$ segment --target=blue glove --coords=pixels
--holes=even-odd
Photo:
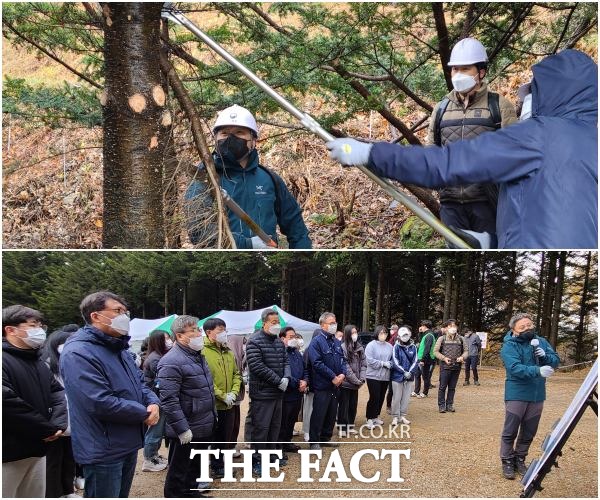
[[[345,166],[352,166],[367,165],[372,145],[349,138],[341,138],[339,139],[335,139],[325,144],[330,151],[330,157]]]

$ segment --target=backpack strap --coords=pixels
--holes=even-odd
[[[265,171],[270,176],[272,181],[274,185],[275,197],[275,205],[274,207],[276,216],[279,222],[281,214],[281,199],[280,186],[277,180],[276,174],[268,168],[264,166],[259,164],[258,167]]]
[[[434,118],[434,144],[441,147],[441,129],[440,125],[444,114],[447,108],[450,101],[449,101],[448,97],[444,97],[440,103]]]
[[[492,92],[488,92],[488,108],[491,114],[491,118],[494,123],[495,128],[497,129],[501,128],[502,118],[500,110],[499,101],[499,94]]]

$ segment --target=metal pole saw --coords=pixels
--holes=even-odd
[[[300,110],[273,89],[211,38],[202,31],[181,12],[175,8],[173,3],[166,2],[161,13],[162,18],[169,20],[187,29],[207,45],[233,67],[244,75],[268,95],[277,102],[279,106],[291,114],[308,130],[327,142],[336,138],[325,130],[314,118]],[[381,178],[364,166],[356,167],[378,185],[394,199],[401,203],[427,224],[450,242],[456,247],[462,249],[472,248],[453,232],[428,210],[420,205],[414,200],[402,192],[389,180]]]

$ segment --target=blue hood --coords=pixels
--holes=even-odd
[[[532,112],[533,116],[559,117],[569,119],[575,119],[596,124],[597,120],[598,100],[598,67],[590,57],[579,51],[569,49],[544,59],[532,67],[533,74],[532,89]]]

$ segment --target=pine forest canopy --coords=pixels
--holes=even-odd
[[[306,134],[262,92],[197,41],[187,30],[160,22],[161,3],[30,3],[2,3],[3,35],[13,48],[30,50],[45,61],[60,65],[63,77],[48,80],[40,70],[33,75],[19,67],[18,60],[4,62],[3,117],[22,118],[28,128],[43,125],[55,127],[103,127],[104,247],[156,248],[181,246],[181,215],[175,208],[181,195],[177,187],[199,156],[205,160],[212,140],[206,126],[218,110],[237,102],[256,113],[263,127],[260,147],[263,154],[280,149],[286,136]],[[511,2],[489,3],[209,3],[183,2],[176,5],[199,26],[268,83],[312,115],[334,135],[349,135],[420,144],[432,107],[448,90],[450,83],[447,63],[452,45],[465,36],[476,36],[487,46],[490,62],[488,80],[514,101],[518,84],[528,80],[530,65],[559,50],[575,47],[597,58],[597,2],[550,3]],[[428,190],[408,187],[410,191],[435,213],[438,207],[437,199]],[[309,195],[300,178],[287,179],[302,204]],[[228,246],[227,224],[220,224],[219,247]],[[337,207],[337,219],[343,219],[343,204],[351,216],[352,198]],[[285,152],[297,163],[306,162],[306,155]],[[222,220],[220,205],[213,212]],[[7,171],[23,167],[8,164]]]
[[[361,331],[373,331],[376,324],[409,324],[415,331],[421,319],[430,318],[436,325],[446,318],[456,318],[462,326],[490,332],[492,342],[498,345],[507,329],[508,320],[516,311],[528,311],[536,317],[536,329],[571,360],[580,361],[592,359],[597,350],[597,252],[301,252],[292,253],[220,252],[5,252],[3,256],[3,306],[20,303],[43,311],[52,330],[68,323],[81,323],[78,307],[82,298],[93,290],[108,289],[125,297],[134,317],[154,319],[172,314],[192,314],[202,319],[218,310],[255,310],[276,303],[291,314],[316,323],[324,310],[334,311],[340,324],[355,323]]]

